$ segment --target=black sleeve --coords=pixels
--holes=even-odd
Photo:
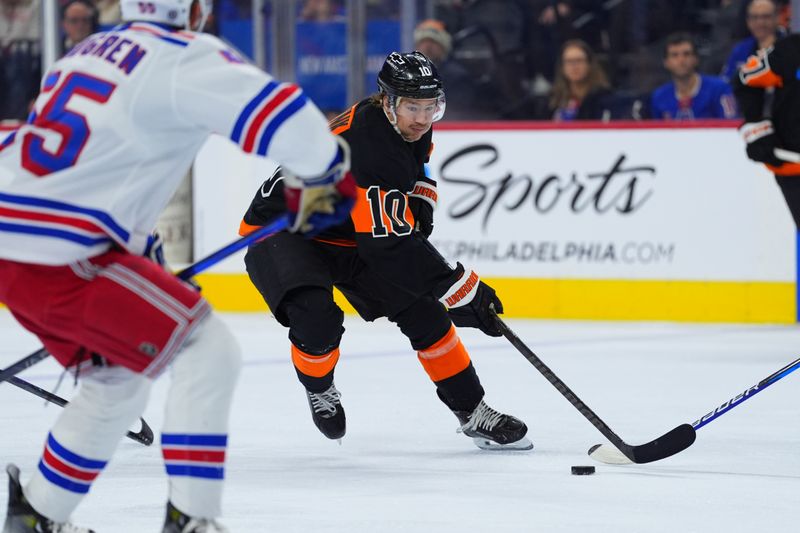
[[[764,106],[765,92],[763,88],[749,86],[744,84],[737,75],[732,79],[733,89],[740,110],[745,122],[758,122],[764,119]]]
[[[254,226],[261,226],[265,225],[285,211],[285,201],[283,195],[283,177],[279,166],[274,172],[261,186],[256,193],[243,218],[243,223],[240,227],[240,234],[245,234],[241,231],[247,231]]]

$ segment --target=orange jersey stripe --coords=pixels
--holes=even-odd
[[[470,358],[453,325],[444,337],[428,348],[418,352],[418,358],[432,381],[437,382],[452,377],[467,368],[470,363]]]
[[[334,135],[338,135],[350,129],[356,108],[355,104],[347,111],[337,116],[329,122],[329,128]]]
[[[299,372],[305,375],[318,378],[323,377],[333,371],[338,361],[340,353],[338,347],[326,354],[318,355],[312,355],[304,352],[292,344],[291,352],[293,364]]]

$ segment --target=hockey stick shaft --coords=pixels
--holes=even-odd
[[[181,280],[187,280],[240,250],[288,227],[289,222],[288,215],[282,215],[270,223],[235,241],[179,272],[177,275]]]
[[[11,377],[8,381],[8,383],[22,389],[61,407],[65,406],[70,402],[52,393],[34,385],[17,377]],[[136,433],[128,431],[126,435],[130,439],[148,446],[152,444],[154,437],[152,430],[144,419],[140,418],[142,429]]]
[[[577,410],[616,447],[625,453],[623,449],[626,445],[618,435],[590,408],[516,335],[499,316],[495,315],[496,320],[503,335]]]
[[[10,366],[0,371],[0,384],[4,381],[8,380],[20,372],[48,357],[50,355],[45,348],[41,348]]]
[[[692,425],[696,430],[701,428],[757,394],[776,382],[800,368],[800,359],[797,359],[753,386],[727,401],[715,409],[694,422]]]
[[[646,463],[660,460],[680,452],[689,447],[695,440],[696,436],[694,428],[687,424],[682,424],[656,439],[645,444],[633,446],[625,442],[590,408],[523,342],[519,338],[495,313],[495,318],[502,334],[593,426],[605,436],[612,445],[630,461],[636,463]]]
[[[200,260],[177,273],[176,276],[185,281],[216,264],[225,258],[240,250],[288,227],[289,220],[287,215],[282,215],[267,225],[231,243],[223,248]],[[46,358],[50,355],[45,349],[41,348],[0,372],[0,383],[7,380],[20,372]]]

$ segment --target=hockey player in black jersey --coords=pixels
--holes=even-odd
[[[752,160],[764,163],[773,172],[787,203],[797,228],[800,229],[800,161],[791,162],[789,157],[780,157],[782,149],[796,154],[800,152],[800,34],[793,34],[778,41],[767,53],[751,56],[734,83],[734,90],[746,122],[740,130],[747,144],[747,154]],[[765,93],[768,88],[775,88],[771,106],[765,106]]]
[[[484,402],[484,392],[473,365],[454,327],[475,327],[492,336],[501,336],[490,309],[502,313],[502,305],[494,290],[480,280],[477,274],[459,264],[452,269],[426,239],[433,227],[433,212],[436,202],[436,183],[425,176],[423,167],[432,149],[432,123],[441,118],[445,107],[444,91],[435,67],[422,53],[390,53],[378,75],[379,92],[361,101],[330,123],[332,131],[347,140],[351,148],[351,168],[358,187],[356,204],[350,220],[309,239],[282,232],[249,249],[245,258],[248,274],[279,322],[289,328],[293,361],[299,379],[305,387],[314,422],[326,437],[339,440],[346,432],[345,415],[333,378],[343,331],[343,311],[333,302],[332,287],[337,287],[367,322],[384,316],[397,325],[410,342],[441,399],[459,419],[461,431],[482,448],[530,449],[534,445],[526,438],[527,426],[515,417],[495,411]],[[246,234],[284,210],[283,179],[279,170],[261,186],[244,217],[239,233]]]

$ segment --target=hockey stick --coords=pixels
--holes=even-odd
[[[67,405],[68,401],[50,392],[40,388],[32,384],[17,377],[11,377],[7,382],[11,384],[59,406],[63,407]],[[142,417],[140,420],[142,429],[136,433],[128,431],[126,435],[129,438],[146,446],[150,446],[154,440],[154,435],[152,430]]]
[[[235,241],[175,274],[179,278],[186,281],[236,252],[288,227],[288,215],[282,215],[267,225]],[[0,372],[0,383],[7,380],[15,375],[49,356],[49,352],[42,348],[17,362]]]
[[[270,223],[235,241],[179,272],[177,276],[183,280],[187,280],[217,263],[236,252],[288,227],[289,223],[288,215],[282,215],[274,220]]]
[[[639,464],[660,460],[675,454],[689,447],[696,438],[695,430],[690,424],[683,424],[654,440],[641,445],[630,445],[625,442],[593,411],[532,351],[517,336],[498,316],[494,314],[502,334],[554,387],[597,429],[612,443],[621,454],[631,462]]]
[[[784,161],[794,163],[800,163],[800,153],[780,148],[774,148],[773,152],[776,157]]]
[[[8,380],[20,372],[46,358],[50,355],[45,348],[40,348],[40,349],[27,356],[16,363],[0,371],[0,384],[4,381]]]
[[[800,359],[797,359],[736,396],[730,399],[697,420],[691,424],[694,430],[698,430],[768,387],[796,370],[800,367]],[[591,447],[588,453],[592,458],[604,463],[613,464],[630,464],[629,460],[622,456],[614,449],[602,444]]]

